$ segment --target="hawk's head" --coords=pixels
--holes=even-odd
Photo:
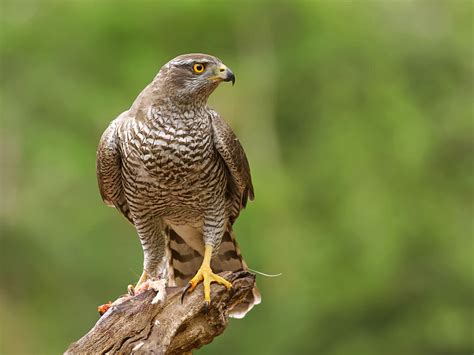
[[[192,102],[205,102],[209,96],[222,81],[230,81],[235,82],[235,77],[232,71],[223,64],[221,60],[213,56],[204,54],[184,54],[173,59],[163,66],[154,81],[167,97],[172,97],[181,101]]]

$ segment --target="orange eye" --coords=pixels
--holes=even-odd
[[[205,68],[203,64],[199,63],[195,63],[197,64],[194,64],[193,68],[195,73],[200,74],[204,71]]]

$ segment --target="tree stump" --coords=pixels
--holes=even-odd
[[[149,290],[136,296],[119,299],[98,321],[92,329],[80,339],[70,345],[64,354],[93,353],[128,353],[179,354],[188,353],[210,342],[224,331],[228,323],[228,314],[230,309],[242,302],[255,285],[255,275],[245,271],[235,272],[224,272],[219,274],[232,283],[233,287],[229,292],[224,286],[213,283],[211,287],[211,305],[207,308],[204,301],[202,283],[191,293],[186,295],[183,304],[180,302],[182,287],[167,287],[167,297],[163,303],[153,304],[151,302],[155,295],[155,291]]]

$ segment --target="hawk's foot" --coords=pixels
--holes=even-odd
[[[135,286],[131,285],[128,286],[128,294],[132,296],[137,295],[151,289],[157,292],[157,294],[153,300],[152,299],[152,304],[156,304],[156,303],[164,301],[166,294],[166,289],[167,283],[166,279],[161,279],[155,280],[149,277],[145,270],[143,272],[139,280]]]
[[[188,292],[192,292],[200,282],[203,282],[204,290],[204,298],[207,305],[211,304],[210,303],[210,283],[215,282],[225,286],[228,290],[232,288],[232,284],[228,281],[213,272],[210,266],[210,258],[212,254],[212,247],[207,245],[205,247],[205,253],[203,262],[200,268],[194,277],[190,280],[188,284],[183,291],[181,298],[181,303],[183,302],[185,294]]]
[[[144,269],[136,285],[135,286],[131,285],[128,285],[127,290],[129,295],[132,296],[133,296],[139,293],[144,292],[142,291],[140,292],[142,284],[144,284],[148,279],[149,281],[149,277],[146,271]]]

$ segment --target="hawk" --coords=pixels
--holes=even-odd
[[[199,283],[203,281],[205,302],[210,303],[210,282],[216,282],[230,289],[232,285],[217,274],[223,271],[248,270],[238,247],[232,227],[248,200],[253,200],[254,194],[249,166],[244,150],[229,125],[207,103],[208,98],[222,81],[235,83],[235,75],[219,58],[204,54],[187,54],[176,57],[163,66],[153,80],[137,97],[130,108],[112,121],[101,137],[97,153],[97,178],[101,195],[105,203],[116,208],[136,228],[144,253],[143,273],[134,287],[129,285],[131,293],[153,288],[158,291],[157,299],[163,299],[166,286],[186,286],[183,293],[192,292]],[[245,301],[233,309],[230,315],[240,319],[255,305],[261,302],[257,287]]]

